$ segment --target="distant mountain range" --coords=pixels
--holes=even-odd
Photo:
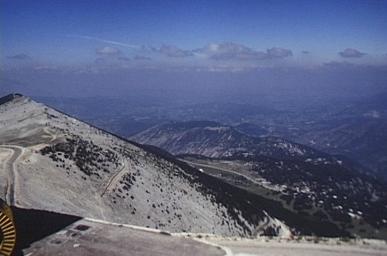
[[[359,235],[371,234],[377,236],[386,236],[387,192],[386,185],[372,176],[364,174],[360,167],[345,158],[328,154],[300,144],[276,137],[254,137],[241,132],[233,127],[214,122],[200,121],[194,122],[170,122],[150,128],[132,137],[135,141],[160,147],[178,156],[197,167],[230,183],[251,191],[251,187],[260,188],[264,187],[276,193],[276,199],[281,202],[289,209],[309,218],[330,220],[342,227]],[[256,193],[265,196],[266,191]],[[268,196],[273,199],[272,195]]]
[[[387,126],[387,120],[376,117],[379,113],[375,112],[368,112],[362,117],[326,122],[320,125],[316,124],[314,128],[302,134],[294,136],[294,139],[301,143],[308,145],[333,154],[341,154],[362,164],[370,172],[383,177],[387,180],[387,134],[386,130]]]
[[[248,157],[268,157],[280,159],[303,160],[310,158],[314,159],[324,157],[330,164],[339,165],[344,164],[339,157],[335,157],[307,146],[274,136],[255,137],[239,131],[238,128],[210,121],[192,121],[190,122],[171,122],[155,126],[137,134],[131,137],[134,141],[144,144],[148,144],[160,147],[175,155],[186,154],[195,154],[210,157],[220,158],[223,157],[233,157],[241,155]]]

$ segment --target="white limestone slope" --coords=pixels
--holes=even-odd
[[[40,209],[71,214],[80,216],[167,230],[174,232],[183,231],[213,233],[225,235],[244,235],[248,230],[232,217],[224,205],[216,201],[213,195],[200,192],[202,184],[196,184],[189,174],[177,165],[118,138],[25,97],[21,96],[9,102],[0,105],[0,196],[12,204],[26,208]],[[86,155],[95,155],[93,162],[85,164],[92,172],[91,176],[81,170],[74,159],[82,148],[82,143],[91,149]],[[41,154],[41,149],[49,149],[61,143],[68,146],[74,143],[74,151],[67,159],[64,152]],[[21,156],[13,157],[15,147],[22,148]],[[12,196],[8,193],[12,193],[13,200],[7,200]]]

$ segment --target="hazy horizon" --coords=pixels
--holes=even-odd
[[[260,98],[276,98],[280,100],[307,98],[346,98],[375,95],[387,92],[387,2],[383,1],[284,1],[245,1],[241,3],[230,1],[207,2],[171,1],[134,2],[120,1],[85,1],[81,4],[77,1],[3,1],[1,7],[0,95],[18,91],[29,96],[50,97],[102,97],[125,98],[137,95],[151,102],[154,97],[167,101],[205,102],[222,100],[254,102]]]

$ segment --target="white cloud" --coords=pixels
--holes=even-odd
[[[264,60],[278,58],[285,58],[293,55],[291,50],[277,47],[270,48],[265,51],[258,51],[244,45],[230,42],[215,44],[210,44],[202,48],[197,49],[193,51],[196,55],[205,56],[211,59],[219,61],[236,60]]]

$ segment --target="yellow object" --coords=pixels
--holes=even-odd
[[[16,241],[16,233],[15,226],[13,221],[13,217],[11,209],[8,205],[6,205],[4,201],[0,199],[0,239],[1,237],[0,246],[0,255],[8,256],[11,255],[15,245]]]

